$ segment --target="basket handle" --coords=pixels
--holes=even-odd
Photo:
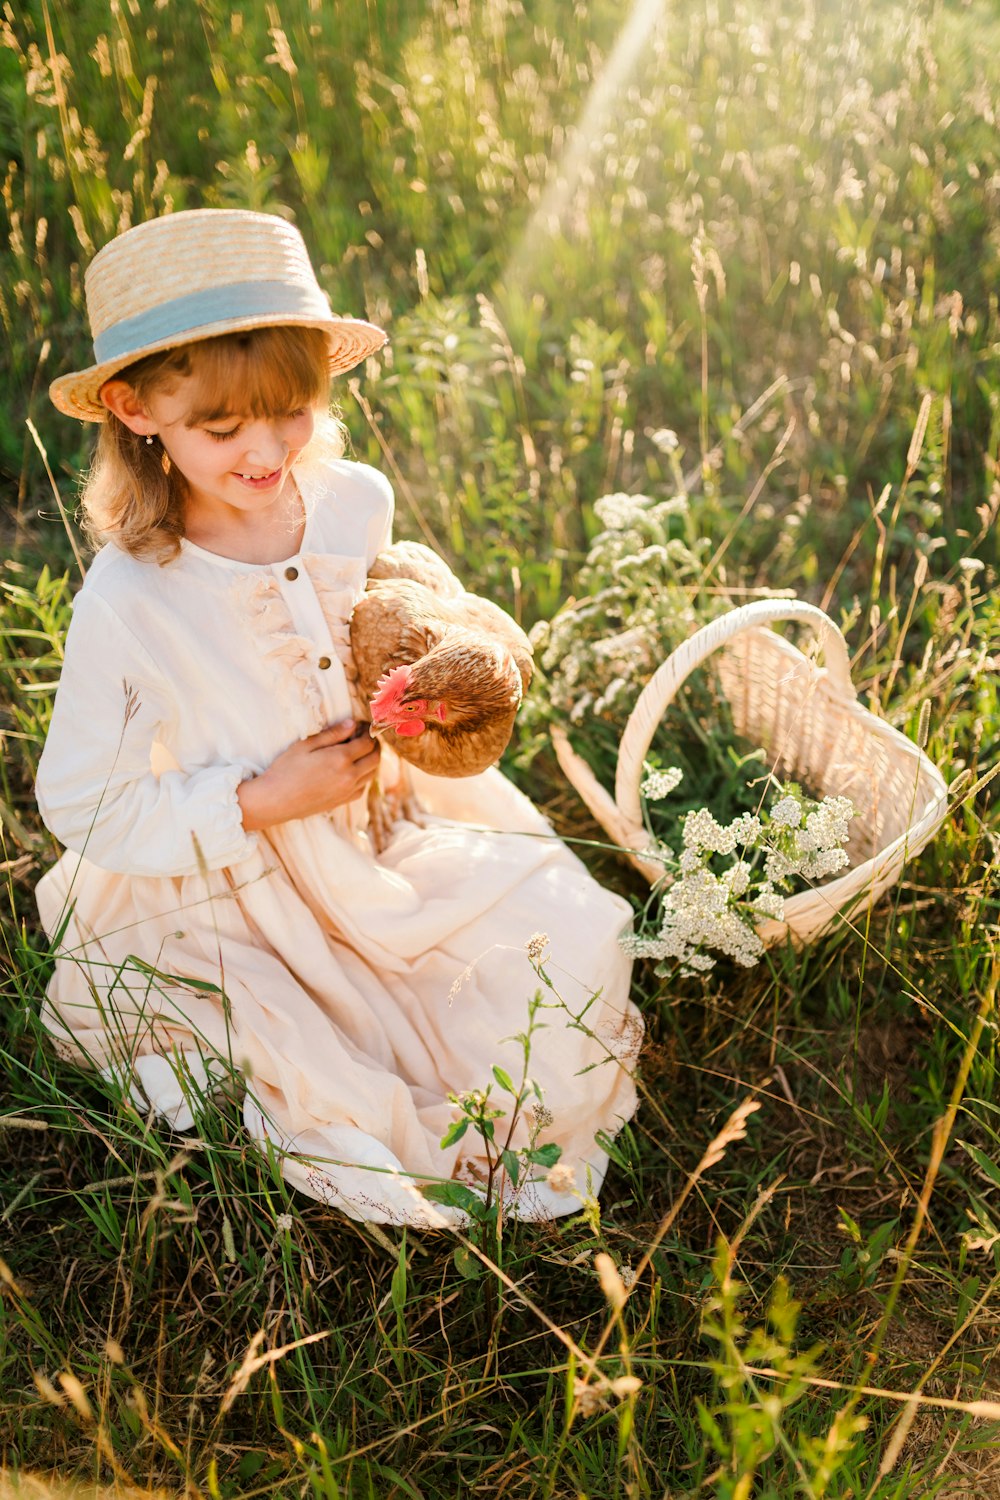
[[[853,701],[857,697],[851,679],[848,649],[841,631],[823,611],[805,601],[790,599],[763,599],[740,606],[701,627],[660,665],[641,693],[628,720],[620,742],[615,785],[615,803],[625,825],[639,831],[642,827],[639,786],[644,760],[661,717],[688,676],[717,649],[745,629],[791,619],[811,626],[821,642],[829,680],[834,690]]]

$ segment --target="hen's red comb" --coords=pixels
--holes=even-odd
[[[380,678],[377,684],[376,692],[369,705],[373,723],[383,722],[399,709],[401,700],[407,689],[411,672],[411,666],[403,665],[389,671]]]

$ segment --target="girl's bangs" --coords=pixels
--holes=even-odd
[[[282,326],[224,335],[185,347],[184,373],[191,377],[191,407],[187,417],[188,427],[235,416],[257,418],[282,416],[301,408],[328,404],[330,379],[328,345],[324,331],[313,328]]]

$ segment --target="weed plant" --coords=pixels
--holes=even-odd
[[[688,0],[677,7],[592,0],[268,0],[24,0],[0,6],[0,474],[8,549],[0,597],[0,863],[4,879],[0,1117],[0,1470],[60,1472],[190,1496],[529,1497],[900,1500],[997,1494],[1000,1131],[996,1091],[997,819],[989,776],[997,761],[998,255],[1000,19],[986,1],[909,5]],[[638,1117],[617,1139],[601,1202],[549,1227],[503,1222],[501,1241],[364,1227],[294,1193],[241,1134],[238,1077],[196,1107],[194,1132],[172,1135],[114,1085],[57,1057],[37,1018],[51,963],[30,892],[55,852],[30,795],[78,572],[67,524],[90,435],[48,410],[48,379],[88,363],[81,272],[94,248],[124,226],[169,209],[230,204],[288,213],[302,226],[335,306],[385,323],[392,344],[340,392],[357,455],[385,467],[398,488],[401,531],[437,546],[467,580],[532,624],[591,592],[584,566],[603,495],[689,496],[672,532],[696,561],[677,618],[770,588],[826,607],[848,635],[861,700],[913,736],[929,713],[927,749],[954,789],[949,821],[892,892],[837,940],[665,986],[650,968],[636,974],[647,1027]],[[508,767],[610,883],[643,895],[558,777],[540,714],[525,726]],[[597,760],[614,755],[595,714],[576,727]],[[726,768],[723,726],[704,748]]]

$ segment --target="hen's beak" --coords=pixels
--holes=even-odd
[[[372,738],[380,741],[382,736],[392,727],[388,722],[383,722],[371,721],[369,728],[369,733]]]

